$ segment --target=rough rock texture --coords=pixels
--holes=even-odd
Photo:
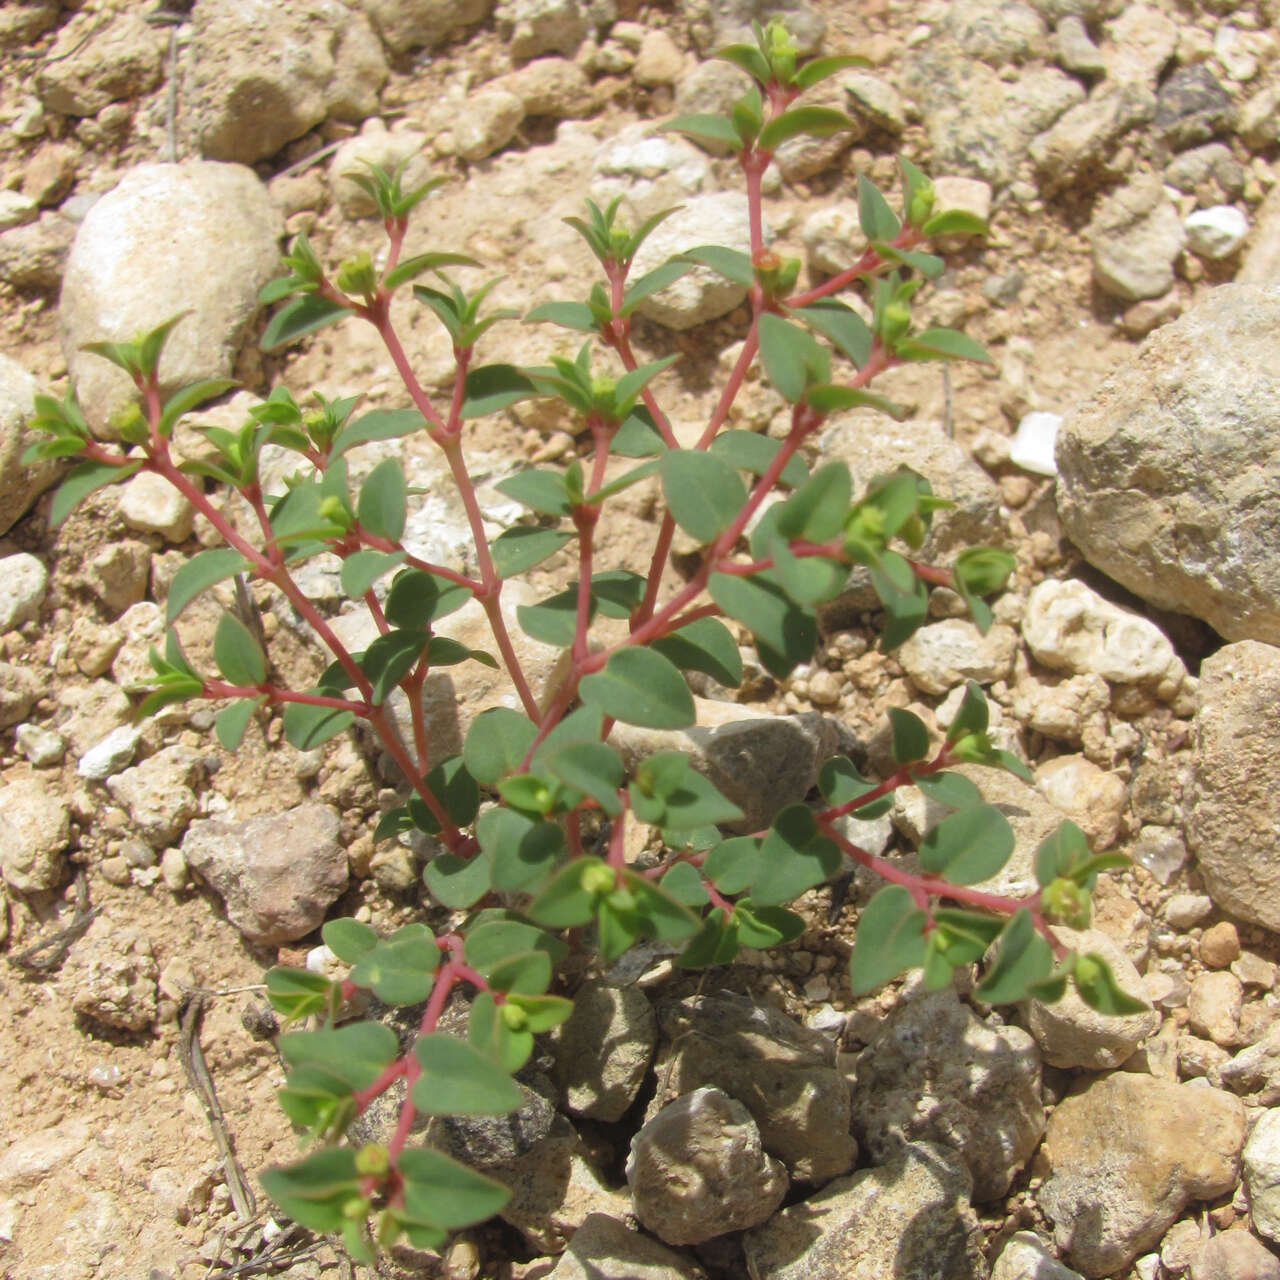
[[[782,1164],[762,1151],[760,1133],[747,1108],[719,1089],[705,1086],[679,1098],[654,1115],[632,1138],[626,1173],[638,1219],[669,1245],[697,1244],[731,1231],[744,1230],[764,1222],[780,1204],[790,1184]]]
[[[107,786],[115,800],[127,809],[135,828],[154,847],[161,848],[177,839],[198,811],[198,801],[192,788],[203,758],[187,747],[175,745],[165,747],[141,763],[107,779]]]
[[[990,1280],[1083,1280],[1079,1273],[1057,1260],[1049,1248],[1031,1231],[1019,1231],[1009,1239],[992,1268]]]
[[[1094,565],[1154,605],[1200,617],[1227,638],[1280,642],[1280,441],[1274,427],[1280,405],[1280,287],[1223,286],[1211,290],[1193,310],[1150,336],[1137,354],[1104,382],[1097,395],[1067,419],[1058,438],[1058,508],[1065,532]]]
[[[690,34],[699,51],[705,56],[731,43],[752,40],[751,21],[765,23],[773,16],[782,17],[802,54],[813,53],[820,47],[826,28],[826,20],[805,0],[682,0],[680,7],[688,24]]]
[[[75,973],[75,993],[71,1004],[75,1012],[94,1021],[129,1031],[143,1031],[154,1021],[157,1013],[157,981],[159,972],[150,941],[140,930],[122,927],[103,916],[94,921],[73,954]]]
[[[137,394],[124,372],[79,348],[86,342],[128,340],[182,312],[189,311],[170,334],[159,366],[163,393],[204,378],[229,376],[245,329],[258,310],[258,289],[278,272],[281,220],[264,187],[249,168],[206,162],[190,162],[174,165],[146,164],[129,170],[117,186],[95,203],[79,228],[67,266],[59,309],[60,332],[69,372],[91,425],[101,427]],[[137,264],[152,260],[157,243],[165,246],[165,271],[141,274]]]
[[[201,152],[206,158],[251,164],[270,155],[329,116],[358,121],[377,111],[378,92],[388,72],[381,48],[368,20],[339,0],[303,0],[283,6],[264,0],[202,0],[193,13],[191,40],[191,124]]]
[[[249,940],[275,946],[299,938],[320,924],[328,907],[345,890],[349,873],[346,855],[338,841],[339,819],[333,808],[309,801],[281,814],[251,818],[238,824],[211,819],[192,823],[181,846],[188,862],[224,899],[229,919]]]
[[[1071,1264],[1092,1280],[1122,1269],[1138,1255],[1156,1244],[1189,1202],[1229,1193],[1235,1187],[1245,1132],[1245,1112],[1240,1100],[1215,1089],[1173,1083],[1148,1076],[1119,1072],[1091,1082],[1083,1092],[1064,1099],[1051,1117],[1041,1154],[1048,1172],[1037,1199],[1055,1225],[1055,1240]]]
[[[103,27],[100,16],[87,10],[66,23],[48,54],[41,59],[34,84],[41,101],[48,110],[77,117],[92,116],[109,103],[146,94],[158,83],[167,38],[163,30],[148,24],[139,12],[120,12]]]
[[[745,1105],[758,1125],[765,1151],[782,1159],[794,1179],[819,1183],[850,1169],[858,1150],[849,1132],[849,1084],[836,1069],[834,1044],[822,1034],[804,1029],[781,1012],[750,999],[726,994],[664,1003],[658,1007],[659,1024],[665,1041],[654,1070],[661,1086],[648,1111],[651,1116],[672,1099],[702,1086],[716,1086]]]
[[[398,54],[416,47],[433,48],[451,39],[466,27],[484,20],[494,8],[494,0],[362,0],[362,5],[389,49]]]
[[[1275,711],[1280,702],[1280,649],[1251,640],[1225,646],[1201,665],[1200,705],[1194,724],[1193,770],[1185,826],[1188,845],[1197,858],[1209,892],[1220,909],[1272,929],[1280,929],[1280,868],[1274,855],[1275,832],[1280,828],[1280,795],[1275,784],[1274,766],[1280,746],[1280,724]]]
[[[1250,1213],[1254,1227],[1263,1235],[1272,1240],[1280,1239],[1280,1109],[1267,1109],[1256,1121],[1244,1148],[1243,1159],[1244,1184],[1248,1193]]]
[[[46,568],[39,558],[25,552],[0,557],[0,635],[38,617],[45,596],[48,577]]]
[[[0,786],[0,870],[6,883],[12,888],[23,893],[56,889],[63,873],[63,853],[70,839],[70,813],[61,799],[50,791],[39,778],[16,778]]]
[[[1122,818],[1128,805],[1128,789],[1120,776],[1102,769],[1082,755],[1064,755],[1047,762],[1036,769],[1036,788],[1065,816],[1081,827],[1095,852],[1107,850],[1117,842]]]
[[[1239,1094],[1248,1096],[1250,1102],[1260,1106],[1273,1107],[1280,1103],[1280,1025],[1274,1024],[1257,1043],[1242,1050],[1221,1067],[1220,1075],[1223,1086]]]
[[[657,1043],[657,1020],[643,992],[635,986],[617,987],[589,981],[575,992],[573,1014],[551,1034],[555,1057],[554,1075],[564,1094],[566,1106],[573,1114],[605,1122],[617,1122],[633,1102],[641,1086]]]
[[[984,1024],[950,989],[920,996],[896,1008],[877,1039],[858,1056],[852,1102],[854,1133],[874,1159],[884,1160],[901,1141],[928,1141],[954,1149],[972,1175],[974,1201],[983,1203],[1004,1194],[1018,1170],[1033,1153],[1045,1128],[1045,1115],[1040,1096],[1040,1056],[1030,1036],[1019,1028]]]
[[[1088,183],[1103,175],[1122,138],[1133,129],[1150,122],[1157,108],[1156,96],[1141,84],[1102,86],[1085,100],[1077,102],[1049,129],[1033,140],[1027,150],[1041,178],[1051,193],[1074,183]]]
[[[922,627],[898,649],[895,655],[915,685],[927,693],[943,694],[971,679],[984,686],[1007,677],[1012,669],[1018,639],[1012,628],[1002,625],[993,626],[984,637],[969,619],[947,619]]]
[[[1199,1253],[1192,1261],[1189,1274],[1191,1280],[1280,1280],[1280,1260],[1245,1229],[1232,1229],[1213,1236],[1201,1246]]]
[[[1186,240],[1186,233],[1175,205],[1169,199],[1158,174],[1151,173],[1136,179],[1098,203],[1088,231],[1093,257],[1094,278],[1102,291],[1128,302],[1162,296],[1174,283],[1173,265]]]
[[[0,534],[5,533],[27,509],[38,495],[51,485],[57,473],[57,463],[51,460],[23,467],[18,460],[40,434],[26,427],[33,411],[33,397],[42,390],[35,380],[22,366],[0,353]]]
[[[811,1198],[781,1211],[762,1227],[748,1233],[743,1240],[751,1280],[881,1280],[978,1280],[987,1273],[978,1248],[980,1234],[968,1200],[968,1176],[951,1151],[921,1143],[903,1146],[883,1165],[834,1180]]]
[[[643,1235],[629,1230],[617,1219],[600,1213],[588,1214],[546,1280],[701,1280],[702,1271],[680,1255]]]
[[[75,224],[59,212],[45,210],[37,221],[0,233],[0,279],[19,289],[45,291],[54,291],[59,287],[75,233]]]

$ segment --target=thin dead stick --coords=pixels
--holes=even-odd
[[[204,1059],[198,1036],[199,1026],[205,1004],[205,996],[199,992],[189,995],[182,1017],[179,1056],[191,1086],[201,1100],[223,1163],[227,1185],[236,1212],[243,1219],[251,1219],[256,1211],[256,1200],[235,1155],[213,1082]]]
[[[93,920],[102,911],[101,907],[90,908],[88,884],[83,868],[77,871],[75,883],[76,891],[75,913],[71,924],[7,959],[12,964],[31,971],[42,972],[55,968],[60,963],[76,940],[85,933]],[[53,953],[40,959],[34,958],[51,947]]]

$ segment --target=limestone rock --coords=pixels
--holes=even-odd
[[[280,217],[259,179],[248,168],[197,161],[174,165],[146,164],[128,170],[117,186],[92,207],[78,231],[67,266],[59,310],[59,328],[69,371],[91,425],[101,427],[137,394],[124,372],[79,348],[87,342],[130,339],[181,313],[189,311],[170,334],[159,367],[163,395],[199,379],[229,376],[246,328],[258,311],[258,289],[279,272],[278,240],[283,230]],[[141,272],[138,265],[152,260],[158,243],[165,245],[164,270]]]
[[[202,756],[186,747],[175,745],[165,747],[141,763],[107,779],[107,786],[114,798],[127,809],[137,831],[157,849],[176,841],[198,810],[198,802],[192,788],[200,769]]]
[[[1263,286],[1280,284],[1280,188],[1275,188],[1269,195],[1257,212],[1253,242],[1245,254],[1236,279],[1238,283]],[[1280,117],[1280,106],[1276,113]]]
[[[39,434],[26,426],[33,413],[33,399],[41,390],[35,379],[21,366],[6,356],[0,354],[0,534],[5,533],[27,509],[37,496],[51,485],[57,473],[57,464],[53,460],[22,466],[18,460]]]
[[[75,234],[75,224],[60,212],[43,211],[38,221],[15,227],[0,234],[0,279],[21,290],[53,291],[59,288]]]
[[[223,897],[230,921],[250,940],[272,946],[297,939],[320,925],[327,909],[346,888],[348,877],[347,855],[338,841],[339,818],[330,807],[309,801],[283,813],[252,818],[239,823],[207,819],[192,823],[181,846],[188,863]]]
[[[1263,1235],[1272,1240],[1280,1239],[1280,1109],[1268,1109],[1257,1119],[1244,1149],[1243,1162],[1244,1185],[1248,1193],[1250,1213],[1254,1227]]]
[[[190,536],[194,517],[194,510],[190,502],[165,479],[151,472],[142,472],[130,478],[120,490],[119,512],[128,527],[138,532],[158,534],[170,542],[180,543]]]
[[[82,568],[85,585],[104,607],[114,614],[119,614],[142,600],[146,593],[150,569],[150,547],[138,539],[121,539],[107,543],[95,552]]]
[[[145,1030],[156,1019],[158,968],[149,938],[137,929],[123,928],[106,917],[98,917],[73,952],[75,991],[71,1004],[75,1012],[96,1022],[134,1032]]]
[[[1280,728],[1274,711],[1280,694],[1280,650],[1252,640],[1225,646],[1203,663],[1199,707],[1194,724],[1193,770],[1186,824],[1187,844],[1197,858],[1209,892],[1217,905],[1239,918],[1280,930],[1280,870],[1273,855],[1273,843],[1280,818],[1280,796],[1275,785],[1274,764],[1280,745]]]
[[[953,43],[969,57],[994,66],[1024,62],[1047,53],[1047,26],[1035,10],[1018,0],[957,0],[949,6],[940,34],[943,40]]]
[[[1019,1231],[1009,1238],[993,1267],[990,1280],[1083,1280],[1080,1274],[1058,1261],[1046,1245],[1031,1231]]]
[[[792,1205],[742,1239],[751,1280],[885,1280],[980,1280],[987,1272],[979,1250],[980,1233],[968,1200],[968,1176],[948,1150],[922,1143],[901,1146],[885,1164],[833,1180],[808,1200]]]
[[[984,637],[969,619],[946,619],[922,627],[896,651],[897,658],[914,684],[926,693],[942,694],[971,679],[984,686],[1006,678],[1012,669],[1018,639],[1012,628],[1001,625],[993,626]]]
[[[632,1139],[626,1171],[636,1213],[641,1223],[669,1245],[697,1244],[723,1234],[756,1226],[771,1215],[786,1194],[789,1181],[781,1163],[763,1152],[759,1130],[746,1107],[716,1087],[702,1087],[680,1097],[663,1108],[638,1131]]]
[[[1189,1280],[1280,1280],[1280,1260],[1245,1229],[1236,1228],[1214,1235],[1204,1242],[1190,1266]]]
[[[711,179],[709,162],[705,153],[691,142],[677,135],[654,133],[646,121],[624,127],[598,147],[592,161],[591,198],[603,206],[615,197],[622,197],[621,210],[634,226],[661,210],[686,201],[709,187]]]
[[[1042,1150],[1047,1172],[1038,1200],[1055,1225],[1055,1241],[1070,1263],[1090,1280],[1119,1271],[1141,1253],[1153,1247],[1190,1202],[1230,1193],[1236,1183],[1245,1133],[1245,1112],[1238,1099],[1212,1088],[1179,1084],[1133,1073],[1119,1072],[1091,1082],[1081,1093],[1064,1098],[1051,1117]]]
[[[618,1122],[637,1096],[657,1043],[657,1020],[643,992],[635,987],[615,987],[588,981],[575,993],[573,1014],[551,1034],[555,1057],[555,1077],[564,1093],[566,1106],[573,1114],[605,1122]]]
[[[18,627],[37,618],[44,599],[48,575],[43,563],[35,556],[25,552],[0,557],[0,634]]]
[[[593,103],[590,84],[585,73],[576,63],[565,58],[547,57],[538,59],[515,71],[492,82],[490,87],[510,92],[520,99],[527,114],[562,119],[575,119],[590,115]]]
[[[1233,205],[1217,205],[1197,210],[1188,215],[1184,222],[1189,248],[1201,257],[1216,261],[1229,257],[1243,245],[1250,229],[1247,215]]]
[[[1103,61],[1107,79],[1114,84],[1139,83],[1152,90],[1162,70],[1174,55],[1178,41],[1178,25],[1169,17],[1151,4],[1127,4],[1123,11],[1108,27],[1108,42],[1103,48]]]
[[[1238,1094],[1246,1096],[1251,1104],[1264,1107],[1274,1107],[1280,1103],[1280,1024],[1273,1024],[1260,1040],[1237,1053],[1221,1067],[1220,1076],[1223,1086]]]
[[[1156,111],[1156,98],[1144,85],[1102,85],[1085,100],[1072,105],[1053,126],[1035,138],[1028,148],[1029,155],[1045,187],[1052,192],[1078,182],[1088,182],[1099,176],[1118,148],[1121,139],[1132,130],[1150,122]]]
[[[202,0],[193,13],[191,33],[191,122],[203,157],[250,164],[270,156],[329,116],[357,121],[375,112],[387,69],[382,50],[367,19],[340,0],[305,0],[282,7],[267,0]]]
[[[128,10],[115,15],[103,26],[100,15],[83,11],[64,25],[48,54],[40,60],[35,83],[40,100],[48,110],[77,117],[92,116],[109,103],[138,97],[151,91],[159,81],[167,38],[163,30],[146,23],[140,13]]]
[[[500,89],[484,89],[468,99],[453,127],[456,153],[465,159],[479,160],[504,147],[515,135],[525,116],[524,103],[516,94]]]
[[[418,47],[435,48],[453,38],[464,29],[484,20],[493,10],[495,0],[362,0],[362,5],[389,49],[396,54]]]
[[[559,1261],[546,1280],[702,1280],[703,1272],[686,1259],[645,1236],[629,1230],[617,1219],[600,1213],[592,1213],[587,1216],[572,1237]]]
[[[555,53],[572,58],[589,30],[588,16],[579,0],[502,0],[496,12],[499,30],[510,42],[512,56],[520,60],[535,58],[542,54]]]
[[[873,1159],[885,1160],[900,1142],[929,1142],[954,1149],[973,1179],[972,1199],[980,1203],[1004,1195],[1016,1173],[1033,1153],[1045,1128],[1045,1112],[1040,1096],[1040,1056],[1031,1037],[1019,1028],[987,1025],[949,990],[917,996],[895,1008],[876,1039],[858,1056],[852,1102],[855,1134]]]
[[[20,777],[0,785],[0,873],[11,888],[23,893],[46,891],[56,888],[64,872],[63,854],[71,839],[70,814],[66,804],[36,777]]]
[[[1101,852],[1115,845],[1128,800],[1128,790],[1123,779],[1116,774],[1106,772],[1082,755],[1065,755],[1047,762],[1036,770],[1036,788],[1065,816],[1081,827],[1095,852]]]
[[[1243,988],[1239,979],[1228,971],[1199,974],[1192,983],[1188,1000],[1189,1025],[1192,1031],[1224,1047],[1238,1043],[1240,1038],[1240,1020],[1243,1004]]]
[[[1169,200],[1158,175],[1147,174],[1104,198],[1095,210],[1088,232],[1093,257],[1094,279],[1103,291],[1128,302],[1162,296],[1174,285],[1173,264],[1185,244],[1186,234],[1174,204]]]

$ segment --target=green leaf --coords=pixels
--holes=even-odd
[[[404,562],[407,553],[402,552],[388,553],[367,549],[354,552],[344,559],[339,579],[343,591],[349,598],[358,599],[371,589],[377,580]]]
[[[749,899],[745,899],[736,904],[735,915],[739,924],[739,940],[745,945],[755,947],[769,946],[795,941],[804,933],[806,926],[804,918],[796,913],[777,907],[759,906]],[[770,936],[777,940],[768,942],[752,940],[752,938]]]
[[[875,790],[879,785],[863,777],[848,758],[841,756],[828,759],[819,769],[818,786],[820,793],[830,806],[843,806]],[[888,812],[892,805],[892,795],[883,795],[865,804],[857,806],[851,811],[861,820],[869,820]]]
[[[382,283],[385,288],[390,291],[428,271],[435,271],[442,267],[451,265],[480,266],[479,262],[468,255],[454,252],[432,252],[414,256],[403,261],[384,277]]]
[[[399,573],[393,581],[384,606],[385,617],[394,626],[414,630],[426,630],[433,623],[461,608],[472,596],[471,590],[448,579],[421,570],[409,569]]]
[[[736,152],[742,149],[743,144],[731,122],[722,116],[705,113],[692,113],[676,117],[660,126],[662,130],[679,132],[697,142],[711,144],[712,149],[723,147]]]
[[[323,975],[306,970],[277,966],[268,970],[265,980],[269,1002],[274,1010],[290,1021],[323,1012],[329,1007],[333,984]]]
[[[928,237],[957,234],[985,236],[988,232],[988,227],[985,221],[976,215],[964,210],[954,209],[939,213],[930,218],[922,227],[923,234]]]
[[[692,696],[679,671],[671,661],[651,649],[625,648],[611,654],[602,672],[585,677],[580,683],[579,691],[583,702],[624,723],[655,728],[684,728],[696,722]]]
[[[981,792],[970,779],[961,774],[945,772],[913,776],[913,782],[929,800],[953,809],[962,809],[982,803]]]
[[[805,403],[825,414],[842,411],[850,408],[865,407],[874,408],[899,421],[904,415],[902,409],[883,396],[857,388],[834,384],[823,384],[808,387],[804,395]]]
[[[748,835],[723,841],[710,850],[703,864],[703,870],[722,894],[733,895],[749,889],[762,865],[761,841]]]
[[[776,116],[765,125],[759,136],[758,144],[761,149],[772,151],[789,139],[802,134],[818,137],[825,137],[855,128],[854,122],[844,113],[831,108],[818,106],[802,106],[789,109]]]
[[[259,686],[266,681],[266,661],[262,649],[248,628],[233,615],[225,612],[220,619],[214,636],[213,655],[218,669],[227,681],[236,685]]]
[[[648,363],[627,372],[617,379],[614,390],[615,403],[619,406],[619,416],[627,411],[645,386],[671,365],[681,358],[679,353]]]
[[[379,944],[379,936],[371,926],[347,917],[326,921],[322,928],[322,940],[339,959],[348,964],[353,964]]]
[[[301,751],[309,750],[326,742],[349,727],[354,720],[354,713],[348,710],[300,703],[289,703],[284,710],[282,719],[285,737],[290,744]],[[312,691],[333,696],[330,690],[322,688]]]
[[[720,50],[714,55],[716,59],[730,62],[742,69],[762,86],[767,86],[773,77],[773,73],[763,53],[754,45],[743,43],[736,43]]]
[[[263,350],[270,351],[291,343],[306,334],[326,326],[354,313],[352,308],[346,307],[314,294],[306,294],[284,305],[271,317],[259,343]]]
[[[743,673],[741,654],[731,632],[722,622],[714,618],[701,618],[689,623],[668,635],[652,641],[649,647],[661,654],[682,670],[701,671],[730,689],[741,684]]]
[[[527,1028],[513,1029],[504,1020],[502,1012],[489,992],[480,992],[474,1000],[468,1027],[468,1042],[487,1057],[510,1072],[516,1071],[528,1060],[533,1048],[533,1033]]]
[[[426,424],[426,420],[418,409],[374,409],[344,426],[335,437],[329,452],[330,459],[336,459],[354,447],[366,443],[402,437],[420,429]]]
[[[896,763],[905,764],[921,760],[929,754],[930,746],[928,730],[923,721],[910,712],[896,708],[889,708],[888,713],[892,725],[893,741],[893,756]]]
[[[564,475],[550,470],[532,469],[519,472],[498,482],[494,488],[536,512],[548,515],[569,515],[572,506],[568,493]]]
[[[489,909],[479,914],[467,935],[464,952],[467,962],[483,974],[487,975],[508,956],[533,951],[543,951],[553,963],[558,963],[570,953],[566,943],[534,925],[499,909]]]
[[[367,476],[361,488],[356,514],[361,525],[371,534],[396,542],[403,536],[407,511],[407,488],[402,467],[398,458],[390,457],[377,464]]]
[[[761,477],[768,471],[784,442],[747,430],[734,429],[722,432],[712,441],[708,451],[736,468]],[[780,483],[793,488],[803,484],[808,478],[808,470],[800,454],[793,454],[784,465],[779,477]]]
[[[979,999],[989,1004],[1016,1003],[1026,998],[1032,986],[1044,980],[1053,968],[1053,955],[1049,943],[1036,929],[1029,911],[1025,907],[1018,910],[1009,921],[1002,932],[996,956],[975,993]]]
[[[395,629],[378,636],[359,659],[359,664],[372,686],[370,698],[373,705],[378,706],[387,700],[424,653],[429,640],[427,631]]]
[[[480,793],[476,781],[469,772],[461,755],[453,755],[443,759],[429,770],[425,779],[427,787],[436,797],[451,820],[459,827],[468,825],[474,818],[480,804]],[[409,808],[416,824],[429,834],[437,834],[440,829],[435,816],[419,797],[414,796],[409,799]]]
[[[545,992],[551,981],[552,965],[550,958],[543,950],[533,950],[505,956],[490,968],[486,976],[493,990],[508,993],[539,995]]]
[[[599,325],[591,307],[584,303],[568,301],[551,301],[537,306],[530,310],[524,318],[526,323],[552,323],[569,329],[593,334],[599,331]]]
[[[193,409],[239,385],[235,380],[224,378],[209,378],[186,386],[173,394],[165,403],[157,426],[158,434],[167,438],[178,420]]]
[[[710,900],[702,879],[697,869],[685,861],[674,865],[661,879],[660,883],[665,892],[679,901],[692,908],[704,906]]]
[[[424,868],[424,880],[433,897],[444,906],[457,910],[470,908],[491,889],[491,870],[488,858],[482,853],[473,854],[468,860],[452,853],[440,853],[430,860]]]
[[[925,359],[939,357],[947,359],[962,359],[992,364],[991,357],[979,343],[961,332],[945,328],[933,328],[911,336],[909,341],[898,344],[897,353],[905,359]]]
[[[1072,979],[1084,1003],[1093,1009],[1108,1016],[1121,1017],[1144,1012],[1152,1008],[1149,1002],[1131,996],[1120,987],[1106,959],[1097,953],[1086,953],[1075,957]]]
[[[222,547],[199,552],[179,568],[171,582],[166,600],[166,624],[171,625],[190,601],[209,587],[249,568],[249,563],[240,553],[229,547]]]
[[[527,909],[530,919],[551,928],[566,928],[586,924],[593,916],[598,895],[596,880],[602,885],[611,881],[612,873],[603,861],[595,857],[588,856],[577,859],[561,870],[543,889]]]
[[[575,536],[574,532],[525,526],[518,526],[504,531],[492,544],[490,548],[495,567],[500,577],[507,578],[521,574],[550,557]]]
[[[741,809],[729,800],[707,779],[695,770],[685,753],[677,751],[654,753],[637,766],[629,791],[633,811],[640,821],[660,826],[670,831],[685,831],[711,825],[741,820],[744,815]]]
[[[747,497],[746,489],[733,466],[713,454],[689,449],[672,449],[661,458],[660,469],[665,499],[672,516],[680,527],[703,545],[711,542],[734,522],[744,507]]]
[[[607,816],[616,818],[623,810],[617,793],[623,782],[624,770],[622,760],[615,749],[603,742],[591,743],[571,743],[544,754],[540,759],[541,764],[561,781],[595,799]]]
[[[671,260],[656,267],[634,281],[626,288],[618,315],[625,317],[631,315],[641,301],[667,287],[688,273],[692,268],[692,264],[676,260]]]
[[[757,639],[758,646],[762,644],[792,667],[810,659],[816,647],[818,635],[816,622],[813,616],[795,605],[772,577],[764,572],[748,577],[716,573],[711,575],[708,584],[709,594],[725,613],[749,628]]]
[[[761,360],[768,380],[783,398],[793,404],[801,400],[813,373],[817,372],[825,357],[815,341],[807,332],[773,313],[765,313],[759,317],[758,330]],[[816,380],[826,381],[824,376]]]
[[[405,1208],[411,1214],[437,1228],[447,1231],[457,1230],[483,1221],[500,1211],[512,1195],[508,1188],[435,1150],[424,1148],[407,1148],[400,1155],[397,1166],[404,1181]]]
[[[278,1037],[276,1047],[281,1056],[290,1067],[308,1063],[317,1063],[335,1070],[356,1089],[366,1088],[375,1081],[398,1054],[399,1048],[395,1033],[385,1025],[372,1021],[356,1021],[337,1028],[326,1028],[302,1032],[287,1032]]]
[[[143,466],[140,461],[117,465],[86,460],[75,467],[65,476],[54,495],[49,514],[50,529],[59,527],[75,507],[92,492],[107,485],[121,482],[136,473]]]
[[[720,275],[736,283],[749,287],[755,281],[755,271],[750,255],[738,250],[716,245],[703,245],[690,249],[679,255],[679,259],[707,266]]]
[[[529,636],[543,643],[560,648],[570,648],[576,635],[577,619],[577,588],[570,588],[533,605],[517,607],[517,618],[522,629]],[[591,600],[588,613],[589,620],[595,616],[595,601]]]
[[[806,89],[844,69],[855,67],[864,67],[870,65],[867,58],[856,55],[836,55],[812,59],[796,72],[794,83],[797,88]]]
[[[501,892],[535,892],[565,849],[565,841],[563,829],[556,822],[537,820],[507,807],[497,807],[482,813],[477,824],[477,838],[490,859],[492,887]]]
[[[906,970],[921,966],[926,958],[925,913],[916,903],[907,889],[898,885],[889,885],[878,890],[859,917],[854,947],[850,961],[850,983],[854,996],[865,995],[895,978]]]
[[[438,1031],[420,1037],[413,1048],[421,1073],[411,1092],[412,1100],[420,1112],[430,1115],[499,1115],[518,1110],[523,1103],[523,1092],[508,1074],[465,1041]]]
[[[828,879],[840,869],[844,861],[843,855],[832,841],[818,833],[812,812],[805,805],[793,805],[783,810],[774,821],[762,844],[760,869],[751,889],[752,901],[760,906],[776,906],[795,898],[808,889]]]
[[[356,1167],[356,1151],[349,1146],[323,1148],[310,1154],[291,1166],[278,1166],[264,1170],[260,1176],[263,1189],[285,1215],[310,1230],[323,1234],[342,1230],[346,1222],[346,1206],[353,1200],[359,1200],[361,1179]]]
[[[858,189],[859,219],[863,231],[869,241],[894,241],[901,229],[901,223],[878,188],[863,174],[858,175]]]
[[[857,313],[845,303],[833,298],[824,298],[792,311],[792,315],[826,338],[857,367],[861,368],[869,357],[873,341],[871,330]]]
[[[491,785],[508,774],[518,772],[525,755],[532,746],[536,735],[536,726],[524,715],[510,708],[496,707],[482,712],[475,718],[467,732],[462,758],[469,772],[480,784]]]
[[[696,933],[700,923],[698,917],[677,897],[656,883],[629,870],[623,870],[622,878],[625,890],[635,901],[635,910],[643,922],[645,935],[667,941],[682,941]]]
[[[947,743],[952,743],[969,734],[986,734],[989,721],[989,710],[985,696],[976,681],[971,680],[966,683],[966,690],[959,707],[947,731]]]
[[[464,421],[494,413],[520,400],[530,398],[538,394],[535,384],[516,367],[508,364],[495,364],[472,369],[466,377],[464,398],[460,416]]]
[[[996,874],[1007,862],[1015,846],[1014,832],[1005,816],[994,806],[982,804],[958,811],[944,818],[925,835],[919,850],[920,863],[925,870],[943,877],[954,884],[966,885],[981,882]]]
[[[360,955],[350,973],[350,980],[360,987],[372,990],[375,996],[385,1004],[396,1006],[416,1005],[427,999],[433,984],[433,975],[439,964],[440,952],[429,929],[420,923],[411,923],[403,926],[394,933]]]
[[[238,748],[250,721],[258,708],[266,702],[265,698],[252,699],[244,698],[236,701],[217,714],[214,724],[215,734],[219,742],[226,751],[235,752]]]
[[[810,479],[779,507],[776,518],[778,532],[787,539],[803,539],[815,542],[824,542],[834,538],[844,525],[851,499],[851,480],[848,465],[834,462],[820,467]]]

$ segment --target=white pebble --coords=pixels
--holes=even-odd
[[[127,767],[133,759],[140,737],[140,730],[130,724],[115,728],[81,756],[77,766],[77,772],[81,777],[97,781],[102,781]]]
[[[1184,222],[1190,249],[1198,256],[1215,260],[1228,257],[1240,248],[1249,231],[1249,220],[1243,212],[1231,205],[1219,205],[1190,213]]]
[[[1057,435],[1063,421],[1063,415],[1044,411],[1034,411],[1022,416],[1010,449],[1010,461],[1025,470],[1044,476],[1056,476],[1055,446]]]

